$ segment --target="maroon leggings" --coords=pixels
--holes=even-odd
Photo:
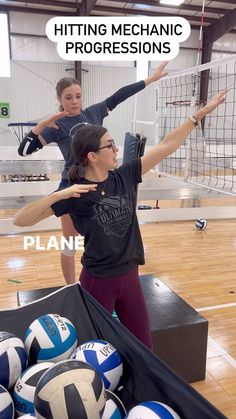
[[[137,266],[127,273],[118,277],[101,278],[93,276],[84,268],[82,270],[80,276],[80,280],[82,287],[88,291],[99,303],[111,313],[115,310],[121,323],[125,326],[145,345],[150,349],[152,349],[152,341],[147,310],[138,275],[138,268]]]

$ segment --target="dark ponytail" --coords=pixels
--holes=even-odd
[[[69,170],[69,181],[72,183],[76,181],[76,180],[83,179],[85,176],[85,165],[79,164],[80,163],[75,163]]]
[[[100,141],[103,136],[108,130],[104,127],[92,125],[87,124],[80,126],[77,132],[73,136],[71,148],[73,157],[76,163],[70,168],[69,173],[69,179],[72,183],[80,179],[85,177],[85,170],[88,163],[87,156],[89,152],[97,152],[100,146]]]

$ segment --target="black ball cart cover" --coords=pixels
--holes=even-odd
[[[73,323],[77,330],[79,345],[89,340],[96,339],[103,339],[115,346],[123,359],[124,373],[120,383],[120,390],[116,392],[128,410],[135,405],[141,402],[150,400],[163,402],[171,406],[179,415],[183,419],[222,419],[226,417],[196,391],[181,377],[172,370],[133,336],[127,329],[114,318],[84,290],[77,283],[62,288],[46,297],[16,309],[0,311],[0,331],[7,331],[23,339],[26,330],[33,320],[47,313],[56,313],[67,318]]]

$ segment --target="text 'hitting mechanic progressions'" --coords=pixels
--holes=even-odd
[[[125,60],[125,61],[138,59],[153,60],[172,60],[179,54],[179,43],[183,42],[189,37],[191,29],[189,23],[186,19],[179,17],[156,17],[124,18],[122,24],[120,17],[56,17],[49,20],[46,26],[46,34],[50,40],[57,43],[57,50],[60,57],[66,60],[76,61],[80,56],[80,59],[91,61],[96,60]]]

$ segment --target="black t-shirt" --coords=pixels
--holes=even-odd
[[[76,229],[80,234],[84,236],[84,242],[85,250],[81,260],[84,267],[92,274],[99,277],[119,276],[126,273],[136,265],[144,264],[144,251],[136,213],[134,190],[136,184],[142,182],[141,175],[141,159],[135,159],[123,165],[117,169],[110,171],[107,180],[99,183],[82,179],[77,183],[98,183],[97,191],[82,194],[80,198],[71,198],[59,201],[51,206],[55,214],[59,217],[66,213],[70,214],[71,218]],[[105,195],[100,195],[104,187]]]

